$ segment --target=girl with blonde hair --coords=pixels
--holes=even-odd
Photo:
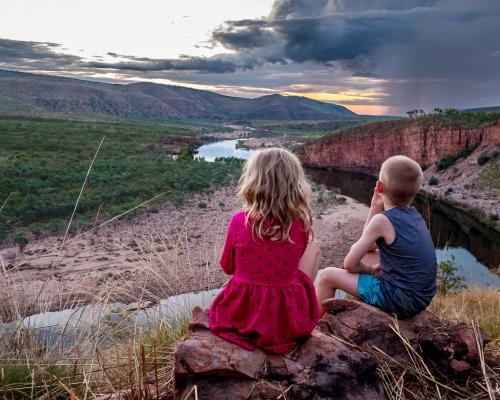
[[[239,184],[239,197],[245,208],[233,216],[228,228],[225,245],[220,260],[223,270],[232,277],[224,288],[214,300],[208,313],[212,332],[224,339],[250,350],[256,347],[279,354],[287,354],[303,339],[310,335],[320,317],[320,312],[313,284],[319,265],[319,250],[312,238],[312,218],[309,203],[310,189],[299,161],[295,155],[283,149],[272,148],[258,152],[246,163]]]

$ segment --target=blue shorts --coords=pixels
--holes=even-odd
[[[371,275],[365,274],[359,274],[357,288],[358,293],[362,300],[366,303],[375,306],[379,308],[384,309],[384,299],[380,287],[380,279]]]

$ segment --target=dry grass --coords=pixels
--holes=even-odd
[[[490,288],[491,289],[479,288],[471,288],[456,294],[449,294],[445,296],[438,294],[434,299],[429,309],[439,317],[450,322],[467,321],[473,321],[479,325],[486,333],[494,339],[500,339],[500,289]]]
[[[472,288],[456,294],[437,295],[430,307],[431,311],[443,320],[453,323],[462,322],[471,323],[474,327],[477,343],[480,343],[479,326],[494,338],[485,349],[481,349],[479,366],[475,368],[467,380],[453,380],[448,377],[440,375],[428,367],[420,356],[400,334],[399,337],[405,345],[411,360],[409,364],[403,365],[391,357],[379,350],[375,349],[372,354],[379,360],[380,372],[388,398],[392,400],[413,399],[486,399],[493,400],[500,396],[500,291],[496,289],[486,289]],[[396,325],[395,332],[399,332]]]
[[[192,254],[186,231],[182,228],[174,235],[158,232],[137,239],[136,244],[142,251],[144,268],[141,282],[118,284],[112,280],[103,282],[98,293],[89,293],[90,302],[84,307],[76,307],[71,295],[62,292],[58,302],[62,309],[72,308],[53,330],[54,340],[47,341],[47,334],[40,336],[39,325],[34,329],[33,323],[26,316],[47,311],[53,307],[53,294],[46,300],[45,291],[47,285],[43,285],[34,300],[26,301],[16,290],[16,274],[2,266],[1,278],[11,281],[9,286],[13,289],[7,301],[0,304],[0,321],[10,321],[0,326],[0,398],[11,399],[31,398],[44,399],[87,399],[122,390],[139,398],[169,398],[173,392],[173,347],[176,341],[187,332],[187,326],[191,304],[181,304],[171,310],[160,306],[161,300],[176,294],[221,286],[223,276],[216,262],[222,241],[218,246],[196,243],[203,248],[201,253]],[[137,303],[132,309],[116,304],[121,299],[132,299]],[[157,248],[169,246],[173,248],[172,256],[167,259]]]

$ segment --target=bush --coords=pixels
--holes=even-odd
[[[177,158],[177,160],[181,161],[186,160],[192,160],[194,159],[194,155],[198,153],[198,152],[193,144],[188,144],[188,145],[182,148]]]
[[[443,261],[438,264],[437,273],[437,289],[440,294],[456,293],[467,288],[467,286],[464,281],[463,277],[457,275],[457,267],[453,256],[452,259],[447,261]]]
[[[491,157],[483,153],[483,154],[480,155],[477,160],[477,164],[481,166],[485,164],[490,160],[491,160]]]
[[[494,221],[498,221],[499,219],[499,215],[494,213],[491,213],[489,217],[490,219],[490,220]]]
[[[13,241],[15,245],[16,244],[19,245],[21,252],[23,251],[25,247],[28,243],[28,241],[26,237],[23,233],[19,233],[17,234],[16,234]]]
[[[438,178],[434,176],[431,176],[429,180],[429,185],[432,185],[433,186],[438,184]]]
[[[474,145],[470,146],[465,149],[458,154],[454,155],[450,155],[437,161],[436,164],[438,170],[444,170],[446,169],[455,163],[458,159],[467,157],[478,147],[478,143]]]
[[[208,207],[206,206],[208,206],[206,202],[202,201],[198,203],[198,207],[204,209]]]

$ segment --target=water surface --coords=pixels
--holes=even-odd
[[[233,157],[243,159],[249,159],[257,150],[252,150],[240,148],[236,148],[238,140],[224,140],[205,144],[198,148],[198,152],[194,158],[203,158],[207,161],[214,162],[216,157]]]

